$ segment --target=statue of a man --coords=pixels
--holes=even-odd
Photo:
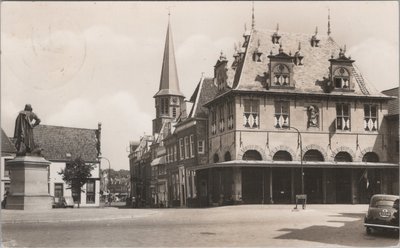
[[[27,153],[32,153],[36,147],[35,146],[33,134],[33,128],[39,124],[40,120],[36,114],[32,112],[32,108],[30,104],[26,104],[24,110],[19,113],[16,119],[14,137],[16,140],[16,146],[18,155],[24,155]]]

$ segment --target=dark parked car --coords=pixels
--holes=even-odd
[[[52,204],[53,208],[65,208],[69,207],[73,208],[74,206],[74,202],[72,197],[70,196],[67,196],[63,197],[53,197],[53,202]]]
[[[393,195],[388,195],[378,194],[372,196],[370,203],[369,208],[364,220],[364,225],[366,229],[367,234],[370,234],[372,230],[399,230],[399,196]]]

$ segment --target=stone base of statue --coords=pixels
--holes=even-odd
[[[12,160],[7,161],[7,164],[10,170],[10,180],[11,178],[10,191],[6,203],[6,209],[35,210],[47,210],[52,208],[52,199],[48,192],[48,180],[49,174],[48,166],[51,163],[42,157],[36,156],[18,156]]]

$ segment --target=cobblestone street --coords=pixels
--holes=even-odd
[[[368,236],[363,226],[363,219],[367,205],[309,205],[306,210],[293,211],[293,205],[244,205],[202,209],[125,209],[121,208],[75,209],[56,209],[46,212],[27,212],[7,210],[2,212],[3,247],[136,247],[275,247],[279,246],[290,247],[320,247],[325,246],[378,247],[397,246],[399,237],[393,233],[374,233]]]

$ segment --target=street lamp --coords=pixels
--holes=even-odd
[[[300,131],[297,128],[289,126],[289,129],[294,129],[298,134],[300,146],[300,156],[301,172],[301,194],[304,195],[304,181],[303,164],[303,158],[302,143],[302,139]]]
[[[107,190],[111,189],[110,188],[110,184],[111,182],[110,179],[110,170],[111,172],[110,162],[108,158],[104,157],[99,157],[99,159],[105,159],[108,163],[108,181]]]

